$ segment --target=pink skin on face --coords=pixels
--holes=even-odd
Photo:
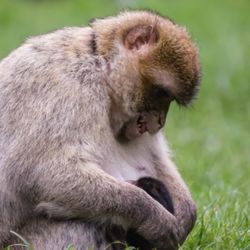
[[[144,112],[139,115],[136,119],[132,120],[126,124],[125,137],[129,140],[135,139],[136,138],[147,132],[151,134],[155,134],[156,133],[164,126],[166,117],[166,112],[163,112],[152,111],[148,112]]]

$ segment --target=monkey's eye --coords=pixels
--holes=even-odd
[[[167,89],[163,88],[160,87],[156,89],[156,96],[157,98],[166,99],[171,99],[172,97],[171,93],[167,90]]]

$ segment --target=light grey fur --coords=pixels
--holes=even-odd
[[[136,88],[133,81],[139,75],[131,63],[131,55],[123,51],[119,44],[113,57],[106,58],[101,55],[92,55],[89,44],[92,38],[92,28],[68,28],[31,39],[0,62],[0,226],[0,248],[10,242],[10,230],[20,233],[38,249],[65,249],[66,245],[72,241],[81,250],[93,245],[100,250],[108,243],[95,226],[97,220],[113,219],[134,228],[144,237],[160,249],[176,249],[178,243],[182,243],[193,225],[195,214],[195,206],[186,186],[170,158],[162,131],[152,135],[147,133],[124,144],[117,142],[116,135],[123,125],[138,114],[136,107],[136,99],[131,97]],[[145,175],[152,176],[161,180],[169,189],[173,199],[176,215],[172,215],[142,190],[123,180],[136,179]],[[49,205],[51,220],[36,218],[36,210],[46,210]],[[53,221],[53,217],[65,217],[65,221]],[[66,218],[78,218],[78,221],[66,221]],[[94,234],[98,234],[101,242],[97,243]],[[119,100],[120,106],[115,106]]]

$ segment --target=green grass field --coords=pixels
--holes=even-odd
[[[79,0],[66,1],[54,0],[49,1],[13,0],[0,0],[0,58],[6,56],[10,51],[18,46],[28,37],[66,26],[85,25],[89,19],[114,14],[122,8],[150,8],[170,17],[179,23],[186,25],[200,48],[203,76],[201,89],[198,99],[190,109],[183,109],[173,104],[167,121],[166,132],[170,145],[173,149],[175,159],[183,176],[187,182],[198,205],[198,221],[195,228],[184,245],[181,249],[238,249],[250,249],[250,104],[250,0],[223,0],[219,1],[191,0],[161,0],[147,0],[141,1],[131,0],[101,1],[93,0],[89,1]]]

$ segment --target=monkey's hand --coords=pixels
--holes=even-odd
[[[163,206],[172,214],[174,214],[174,209],[172,199],[165,185],[160,181],[154,178],[150,177],[143,177],[136,181],[128,181],[138,187],[139,187],[145,191],[153,198],[157,201]],[[130,245],[136,248],[136,249],[151,250],[155,247],[132,229],[129,229],[127,233],[126,242],[127,240],[128,245]]]
[[[176,218],[172,215],[171,214],[172,218],[170,220],[168,210],[164,210],[168,215],[161,214],[159,215],[155,213],[151,220],[153,220],[159,216],[161,219],[160,223],[158,224],[156,228],[155,227],[149,220],[144,222],[139,228],[137,228],[136,232],[149,242],[150,246],[159,250],[174,250],[178,249],[179,243],[180,242],[179,235],[179,227],[178,227]]]
[[[165,200],[165,190],[163,196],[158,198],[165,203],[165,204],[161,204],[157,201],[151,197],[153,190],[148,190],[151,188],[145,186],[145,181],[148,182],[146,179],[142,178],[140,183],[136,182],[134,184],[139,186],[147,192],[152,192],[149,194],[152,202],[156,206],[150,206],[150,211],[145,211],[148,209],[145,207],[140,207],[144,204],[138,204],[138,211],[143,215],[143,219],[140,224],[136,224],[132,222],[131,226],[132,230],[129,232],[135,232],[140,235],[139,244],[139,249],[150,249],[155,248],[163,250],[174,250],[178,248],[179,240],[179,229],[176,218],[163,206],[169,202]],[[139,241],[133,241],[134,237],[130,242],[127,237],[129,243],[133,246],[138,247],[132,244]],[[158,183],[152,183],[155,188],[155,186],[159,187]],[[161,192],[156,195],[162,196],[162,190],[159,191]],[[143,190],[137,190],[138,193]],[[128,233],[128,238],[131,234]],[[163,183],[160,187],[161,189],[162,187]],[[155,222],[158,221],[158,223]]]

